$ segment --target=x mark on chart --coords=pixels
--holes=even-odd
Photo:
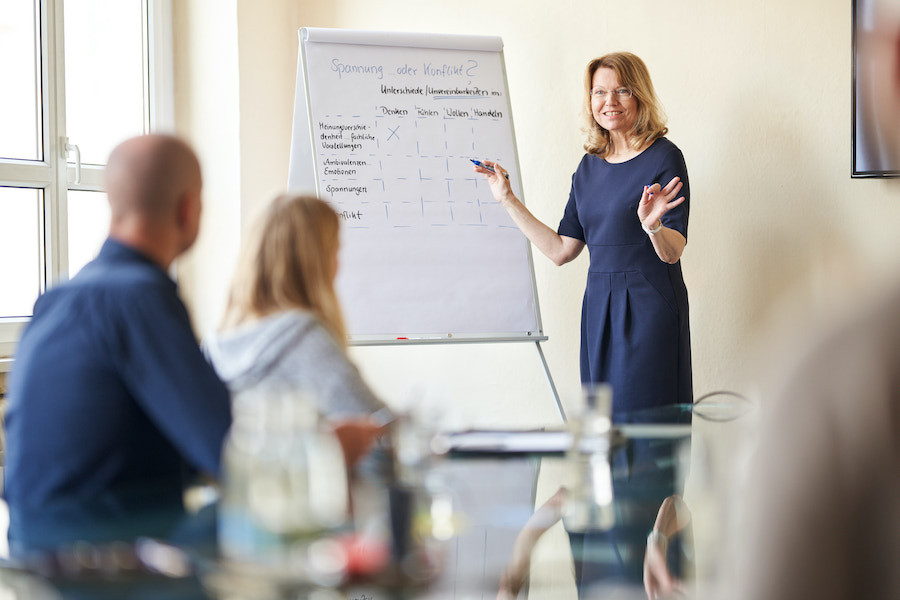
[[[398,136],[397,131],[401,125],[397,125],[396,127],[392,129],[388,126],[390,133],[386,141],[388,141],[393,137],[397,137],[399,141],[399,134]]]

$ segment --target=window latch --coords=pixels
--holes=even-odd
[[[69,153],[74,153],[75,157],[75,161],[74,165],[75,171],[74,184],[81,184],[81,170],[82,166],[80,149],[77,144],[70,144],[68,137],[62,137],[66,156],[68,158]]]

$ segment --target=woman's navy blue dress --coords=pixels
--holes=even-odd
[[[581,350],[581,378],[583,382],[609,382],[613,388],[613,413],[618,420],[628,420],[630,413],[672,404],[692,402],[692,377],[687,293],[680,264],[667,265],[657,255],[637,216],[637,208],[645,185],[657,183],[664,187],[675,175],[681,178],[686,201],[662,216],[662,224],[687,236],[690,195],[687,170],[681,151],[666,138],[660,138],[638,156],[623,163],[614,164],[591,154],[585,155],[573,177],[570,197],[558,230],[559,234],[584,241],[589,249],[590,263],[582,311]]]

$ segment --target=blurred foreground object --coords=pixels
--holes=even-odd
[[[321,584],[337,584],[343,579],[347,560],[340,547],[323,548],[322,536],[345,525],[349,518],[347,476],[343,452],[336,436],[320,426],[314,402],[289,391],[266,389],[238,394],[234,401],[234,423],[225,445],[222,501],[219,513],[219,540],[223,558],[254,564],[276,576],[306,579]]]
[[[759,448],[751,470],[741,529],[735,539],[735,561],[723,582],[730,597],[746,600],[764,598],[771,600],[803,598],[831,599],[900,598],[900,569],[896,568],[900,549],[900,287],[896,287],[820,338],[804,353],[776,393],[762,407]]]

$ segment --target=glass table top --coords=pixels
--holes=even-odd
[[[59,522],[33,517],[31,527],[42,532],[42,543],[29,548],[12,541],[13,556],[0,571],[0,592],[5,588],[14,598],[300,598],[576,598],[644,598],[644,561],[650,532],[672,502],[683,503],[685,478],[690,474],[691,409],[670,406],[665,424],[638,419],[619,428],[622,434],[605,451],[572,453],[450,454],[430,457],[417,490],[390,490],[365,483],[354,489],[354,529],[357,534],[396,527],[399,505],[416,517],[408,523],[410,545],[421,544],[424,558],[418,567],[409,567],[409,557],[391,560],[396,548],[389,543],[369,545],[349,542],[354,560],[382,562],[381,572],[317,584],[285,584],[258,572],[236,570],[219,556],[216,539],[217,504],[213,503],[194,514],[136,514],[119,521],[85,519],[78,527],[61,527]],[[689,577],[693,566],[690,524],[672,529],[662,555],[675,577]],[[395,504],[395,499],[405,497],[414,504]]]

